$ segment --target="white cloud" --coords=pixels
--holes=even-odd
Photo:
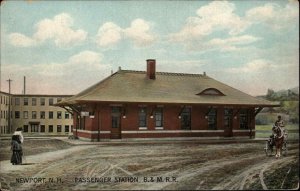
[[[259,40],[260,38],[249,35],[244,35],[240,36],[237,36],[231,37],[224,39],[216,38],[209,41],[208,40],[207,46],[209,47],[213,47],[221,50],[222,51],[235,51],[239,50],[241,46],[250,44],[255,42]]]
[[[61,63],[54,63],[36,64],[31,67],[35,68],[37,70],[36,73],[42,76],[47,76],[45,77],[54,76],[59,76],[61,77],[72,74],[77,74],[78,72],[82,73],[84,72],[99,71],[104,68],[108,67],[108,65],[102,63],[102,54],[96,52],[90,51],[83,51],[70,57],[67,62]]]
[[[246,16],[249,20],[264,21],[269,20],[267,19],[272,19],[275,14],[274,9],[275,4],[268,3],[263,6],[257,7],[251,9],[246,12]]]
[[[39,76],[41,76],[41,78],[58,77],[62,76],[68,71],[65,69],[69,69],[64,65],[66,64],[60,63],[48,63],[44,64],[35,64],[32,66],[31,67],[34,72]],[[26,69],[26,66],[25,67]]]
[[[244,31],[249,25],[248,21],[244,20],[234,13],[235,5],[226,1],[213,1],[207,5],[202,7],[197,10],[197,17],[189,17],[186,22],[185,26],[178,32],[170,35],[170,40],[176,42],[181,42],[197,40],[209,35],[215,31],[223,30],[227,30],[230,35],[235,35],[240,33]]]
[[[299,68],[298,61],[294,62],[291,60],[280,60],[274,59],[270,60],[264,59],[257,59],[249,62],[240,67],[237,67],[224,70],[215,71],[212,77],[232,86],[240,90],[248,93],[252,95],[261,95],[265,94],[268,88],[276,90],[285,89],[294,87],[299,86]]]
[[[34,33],[32,37],[29,37],[19,33],[13,33],[9,35],[10,41],[12,45],[22,47],[26,47],[31,46],[38,45],[48,40],[53,40],[55,44],[59,47],[66,47],[78,44],[82,42],[86,39],[87,35],[86,31],[80,29],[76,30],[72,28],[74,22],[72,17],[68,14],[64,13],[60,13],[62,14],[57,15],[52,19],[46,19],[42,20],[35,25],[36,32]]]
[[[214,1],[206,5],[199,8],[196,12],[196,16],[188,17],[185,24],[178,32],[169,35],[169,41],[182,44],[186,50],[201,51],[219,49],[222,51],[233,51],[241,49],[237,46],[233,46],[233,44],[238,45],[232,41],[236,39],[241,42],[239,38],[245,38],[246,42],[241,44],[249,44],[259,39],[254,37],[250,40],[251,35],[245,35],[239,36],[247,29],[256,24],[262,24],[269,27],[273,30],[284,29],[289,29],[295,27],[299,27],[299,2],[289,2],[284,8],[275,3],[267,3],[262,6],[255,7],[246,11],[245,16],[240,16],[235,13],[235,7],[234,2],[220,1]],[[225,40],[215,39],[209,40],[214,32],[228,33],[226,34],[230,36]]]
[[[32,46],[36,44],[35,40],[31,39],[31,38],[19,33],[12,33],[8,36],[11,44],[18,47],[27,47]]]
[[[238,36],[232,37],[225,39],[216,38],[209,41],[211,43],[209,44],[217,45],[234,44],[238,44],[236,45],[243,44],[247,44],[252,43],[258,40],[259,38],[249,35],[245,35],[241,36]]]
[[[122,36],[122,29],[117,25],[111,22],[106,22],[108,23],[105,23],[99,28],[97,36],[97,43],[100,47],[101,46],[105,47],[114,45],[120,41]]]
[[[242,35],[240,36],[236,36],[220,39],[222,38],[215,38],[207,41],[203,41],[200,43],[196,42],[198,41],[191,42],[187,44],[186,45],[187,50],[192,51],[199,51],[203,52],[201,53],[209,51],[218,50],[222,52],[237,51],[239,51],[247,49],[248,47],[247,45],[251,44],[261,39],[261,38],[250,35]]]
[[[70,63],[87,64],[100,64],[102,60],[102,55],[99,53],[91,51],[83,51],[79,53],[70,57],[69,60]]]
[[[270,27],[271,29],[275,30],[284,29],[288,27],[294,26],[298,25],[299,21],[299,3],[295,1],[290,1],[285,7],[281,7],[277,4],[273,3],[268,3],[263,6],[257,7],[251,9],[246,12],[246,19],[250,21],[248,22],[255,23],[260,23]]]
[[[104,47],[110,47],[116,44],[122,40],[123,39],[128,39],[132,41],[133,41],[134,45],[140,47],[151,45],[155,40],[155,36],[151,33],[151,29],[152,27],[151,23],[139,18],[132,21],[130,27],[124,28],[124,29],[112,22],[109,22],[105,23],[99,28],[98,33],[96,37],[96,42],[99,46]]]
[[[150,32],[151,25],[150,24],[150,23],[142,19],[135,19],[135,20],[131,22],[131,26],[125,29],[124,32],[126,37],[133,40],[135,45],[140,46],[146,46],[151,44],[154,42],[155,38]]]
[[[22,87],[22,82],[21,80],[23,76],[27,76],[27,83],[28,93],[35,93],[42,94],[40,93],[53,94],[74,94],[79,92],[93,84],[99,81],[110,74],[111,65],[103,63],[102,58],[102,54],[96,52],[90,51],[83,51],[68,58],[65,62],[53,63],[43,63],[30,65],[16,64],[3,64],[2,72],[4,79],[8,79],[10,78],[14,80],[13,93],[21,93]],[[19,71],[17,75],[15,71]]]
[[[268,70],[274,68],[278,67],[270,61],[262,59],[257,59],[247,63],[247,64],[241,67],[227,69],[227,72],[232,73],[248,73],[257,72],[261,72],[266,69]]]

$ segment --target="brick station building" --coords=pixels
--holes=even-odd
[[[105,79],[74,96],[58,103],[57,106],[63,107],[73,113],[74,117],[73,134],[81,139],[85,139],[93,141],[108,139],[145,138],[180,137],[194,137],[213,138],[220,137],[241,137],[250,138],[255,136],[255,115],[265,107],[276,107],[277,105],[271,102],[251,96],[218,81],[204,74],[192,74],[176,73],[156,72],[156,61],[150,58],[147,62],[147,71],[120,70]]]

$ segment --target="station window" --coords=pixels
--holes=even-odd
[[[248,129],[248,113],[246,109],[241,109],[240,112],[239,117],[240,125],[240,129]]]
[[[185,107],[182,112],[181,115],[181,128],[183,129],[190,130],[191,128],[191,108],[189,108]]]
[[[138,113],[139,117],[139,127],[147,127],[147,108],[145,107],[140,107],[139,110],[139,115]]]
[[[163,108],[156,108],[155,111],[155,126],[158,127],[163,127]]]
[[[213,108],[209,111],[208,116],[208,128],[211,129],[217,129],[217,109]]]

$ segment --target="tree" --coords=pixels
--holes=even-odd
[[[266,99],[268,100],[272,100],[272,102],[275,96],[274,95],[275,93],[273,89],[268,89],[267,92]]]

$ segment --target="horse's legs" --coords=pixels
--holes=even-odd
[[[276,153],[275,157],[277,158],[281,156],[281,149],[278,144],[277,146],[276,144]]]
[[[278,140],[275,140],[276,153],[275,157],[276,155],[276,158],[281,157],[282,149],[284,142],[283,143],[283,138],[282,138]]]
[[[279,157],[281,157],[282,149],[282,144],[283,142],[279,144],[276,146],[276,158]]]
[[[279,149],[279,157],[281,157],[282,149],[282,144]]]

